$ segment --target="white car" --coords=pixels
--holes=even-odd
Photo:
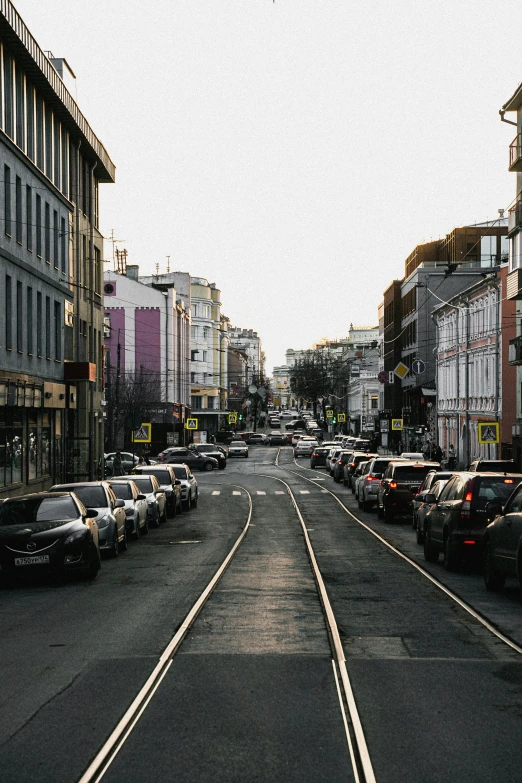
[[[109,480],[109,484],[117,498],[124,501],[127,532],[131,534],[135,539],[139,539],[141,535],[147,534],[149,529],[148,522],[148,508],[146,495],[142,494],[133,480],[118,478],[119,479]]]
[[[198,499],[198,485],[195,477],[188,466],[184,464],[175,464],[171,466],[174,470],[176,479],[181,482],[180,486],[182,506],[185,511],[197,507]]]
[[[310,457],[315,448],[319,445],[317,441],[308,439],[300,439],[297,443],[294,449],[294,456],[297,458],[301,456]]]
[[[422,461],[425,459],[423,454],[419,452],[404,452],[400,455],[400,459],[404,459],[418,461]]]
[[[243,457],[248,458],[248,445],[243,441],[232,441],[229,445],[229,457],[239,456]]]

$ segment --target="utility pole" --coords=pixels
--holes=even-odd
[[[115,439],[118,435],[119,411],[119,401],[121,366],[121,358],[120,329],[118,329],[117,358],[117,363],[115,387],[115,400],[114,423],[114,433]],[[116,444],[112,445],[116,448]]]

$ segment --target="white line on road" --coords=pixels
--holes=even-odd
[[[258,495],[266,495],[266,492],[264,491],[259,491],[258,489],[257,494]]]
[[[239,491],[233,491],[232,494],[237,496],[241,496],[243,494]]]
[[[310,494],[310,491],[308,490],[300,490],[300,494]]]
[[[220,491],[213,491],[212,494],[214,496],[216,496],[220,495]]]
[[[283,491],[275,491],[275,494],[278,495],[282,495],[287,494]]]

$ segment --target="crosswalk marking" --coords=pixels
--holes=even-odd
[[[309,490],[300,490],[300,494],[310,494]]]
[[[275,494],[278,495],[283,495],[286,493],[283,491],[275,491]]]
[[[242,493],[239,491],[233,491],[232,494],[234,495],[241,496]]]
[[[264,491],[259,491],[258,489],[257,494],[258,495],[266,495],[266,492]]]
[[[220,495],[220,491],[214,491],[213,490],[212,495],[216,496]]]

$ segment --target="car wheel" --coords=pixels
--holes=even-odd
[[[487,541],[485,544],[484,557],[484,580],[486,588],[490,591],[498,591],[504,586],[506,577],[498,573],[495,569],[493,561],[493,556],[491,542]]]
[[[128,547],[128,540],[126,527],[124,525],[124,536],[123,540],[119,545],[119,552],[123,552],[127,551]]]
[[[351,488],[352,494],[355,494],[355,489],[352,483]]]
[[[213,470],[213,466],[212,463],[208,462],[207,461],[204,465],[204,470],[208,472]]]
[[[165,506],[162,514],[160,518],[160,522],[162,523],[166,523],[168,518],[167,515],[166,507]]]
[[[191,494],[189,493],[187,500],[182,502],[183,510],[185,511],[189,511],[191,507]]]
[[[245,453],[245,458],[248,458],[249,456],[248,452],[246,455]]]
[[[395,521],[395,517],[394,513],[390,507],[386,505],[384,505],[383,514],[383,518],[385,523],[391,524]]]
[[[445,569],[449,571],[455,571],[459,564],[459,559],[457,551],[454,544],[451,540],[449,533],[447,533],[444,541],[443,560]]]
[[[225,469],[226,465],[225,464],[221,464],[218,466],[220,470],[221,470]]]
[[[368,512],[371,508],[371,503],[363,499],[361,505],[362,510],[366,512]]]
[[[140,519],[136,520],[136,526],[132,534],[132,538],[135,540],[139,540],[141,533],[139,525],[139,520]]]
[[[415,512],[413,512],[412,517],[412,529],[415,530],[417,529],[418,521],[416,517]]]
[[[437,547],[433,543],[431,540],[430,527],[429,529],[429,525],[425,531],[424,538],[424,557],[427,562],[434,563],[438,561],[439,557],[439,551]]]
[[[141,529],[141,535],[147,535],[149,531],[149,525],[147,517],[145,520],[145,523]]]
[[[424,532],[421,527],[419,520],[417,518],[416,533],[416,540],[417,544],[423,544],[424,542]]]
[[[378,504],[377,510],[377,514],[379,519],[383,519],[384,513],[384,508],[379,505]]]
[[[363,508],[363,504],[359,497],[357,497],[358,508],[362,510]]]
[[[193,508],[197,508],[198,502],[198,495],[196,492],[196,496],[192,499],[192,506]]]
[[[101,561],[99,549],[93,542],[92,547],[91,557],[88,565],[85,570],[82,577],[86,580],[90,580],[95,579],[101,567]]]
[[[114,558],[118,557],[119,551],[119,544],[118,539],[117,528],[115,524],[113,535],[113,538],[111,548],[109,554],[110,558]]]

